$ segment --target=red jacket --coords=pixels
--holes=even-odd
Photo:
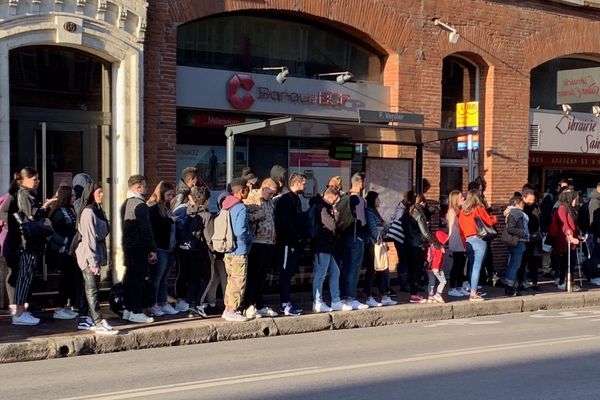
[[[580,234],[573,215],[569,212],[565,206],[561,204],[552,216],[552,220],[548,233],[554,240],[553,253],[555,254],[567,253],[567,235],[570,234],[574,237],[576,237]],[[570,247],[574,248],[577,247],[573,245]]]
[[[466,245],[466,239],[477,234],[477,227],[475,221],[475,216],[479,216],[487,225],[491,226],[496,224],[497,220],[495,216],[491,216],[488,214],[483,206],[479,205],[469,214],[465,214],[463,209],[460,213],[458,219],[460,235],[464,245]]]
[[[444,251],[443,247],[439,249],[432,245],[430,245],[428,249],[427,260],[429,263],[429,269],[434,270],[440,270],[443,266],[443,259]],[[434,236],[440,244],[445,245],[448,241],[448,234],[443,231],[439,230],[434,233]]]

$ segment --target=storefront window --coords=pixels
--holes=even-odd
[[[251,72],[257,72],[261,67],[287,66],[291,76],[306,78],[316,78],[318,74],[345,71],[350,71],[354,76],[353,80],[382,83],[382,57],[362,43],[341,32],[325,29],[314,24],[296,21],[284,16],[277,17],[238,15],[229,15],[204,19],[186,24],[178,28],[177,64],[180,65]]]
[[[589,68],[600,67],[600,62],[581,58],[558,58],[547,62],[531,70],[530,101],[530,108],[535,109],[562,111],[562,105],[557,103],[557,75],[559,71]],[[590,113],[595,102],[589,103],[580,103],[570,102],[569,104],[574,112],[579,112]]]

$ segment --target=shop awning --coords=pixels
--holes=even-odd
[[[427,128],[420,126],[397,126],[346,121],[337,121],[292,117],[283,117],[262,121],[250,122],[226,126],[226,135],[238,135],[261,136],[323,140],[341,140],[356,143],[374,143],[404,145],[416,146],[459,137],[469,133],[463,130],[434,128]]]

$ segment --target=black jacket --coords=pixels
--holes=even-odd
[[[171,205],[171,209],[174,210],[182,204],[187,203],[188,199],[188,197],[191,192],[190,188],[187,186],[183,180],[180,180],[177,187],[177,192],[175,198],[172,200]]]
[[[421,247],[425,241],[439,248],[441,245],[430,232],[425,215],[420,205],[417,204],[411,212],[407,222],[408,232],[407,244],[411,247]]]
[[[62,207],[56,210],[55,210],[51,217],[52,226],[54,230],[54,234],[51,236],[52,248],[56,249],[59,253],[67,253],[70,249],[73,238],[76,232],[76,226],[77,220],[74,209],[71,207]]]
[[[531,242],[537,241],[541,239],[541,212],[540,207],[536,204],[531,205],[525,205],[524,210],[525,214],[529,217],[528,228],[529,233]]]
[[[172,250],[170,246],[171,244],[171,235],[173,227],[174,222],[171,217],[164,217],[160,215],[160,210],[158,204],[155,204],[149,207],[149,215],[153,233],[157,248],[163,250]]]
[[[150,251],[156,251],[157,247],[155,242],[149,215],[149,208],[145,202],[139,197],[129,197],[123,204],[121,208],[122,234],[122,243],[124,248],[144,248]]]
[[[191,251],[209,251],[205,229],[210,218],[210,214],[202,207],[196,206],[189,204],[184,210],[181,206],[178,210],[179,219],[177,225],[177,241],[179,249]]]
[[[296,194],[290,191],[284,194],[277,200],[275,208],[275,225],[278,244],[290,246],[297,248],[302,247],[304,238],[305,229],[305,216],[302,210],[300,199]]]
[[[315,253],[324,253],[333,254],[335,250],[338,239],[336,232],[336,227],[337,221],[334,212],[334,207],[326,202],[319,194],[311,199],[311,207],[314,203],[315,209],[315,221],[317,228],[317,233],[312,242],[312,248]]]
[[[16,193],[9,205],[8,212],[8,236],[7,240],[9,248],[14,249],[18,249],[25,246],[30,250],[36,250],[43,251],[46,241],[37,243],[25,243],[24,239],[21,234],[20,225],[13,215],[17,212],[22,213],[31,220],[39,221],[47,217],[47,211],[41,208],[41,204],[34,194],[27,188],[21,187]]]

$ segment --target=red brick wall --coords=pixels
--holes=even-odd
[[[145,171],[151,184],[160,179],[175,180],[176,112],[175,108],[176,30],[178,25],[210,15],[232,11],[249,10],[267,10],[325,22],[357,36],[390,54],[384,72],[384,84],[391,87],[391,104],[394,111],[426,114],[426,126],[439,127],[441,116],[441,71],[443,57],[457,54],[480,66],[480,128],[482,135],[480,172],[488,182],[487,196],[493,204],[504,204],[512,193],[526,181],[528,169],[529,75],[532,68],[553,58],[574,53],[600,54],[598,10],[565,6],[544,1],[490,0],[337,0],[271,0],[267,1],[201,0],[154,0],[149,3],[145,53]],[[433,147],[426,149],[424,174],[433,184],[431,196],[437,196],[439,180],[439,157]],[[457,44],[449,44],[447,32],[433,25],[432,17],[439,17],[456,28],[461,37]],[[405,155],[405,150],[398,150],[398,155]],[[386,155],[391,153],[386,145]]]

